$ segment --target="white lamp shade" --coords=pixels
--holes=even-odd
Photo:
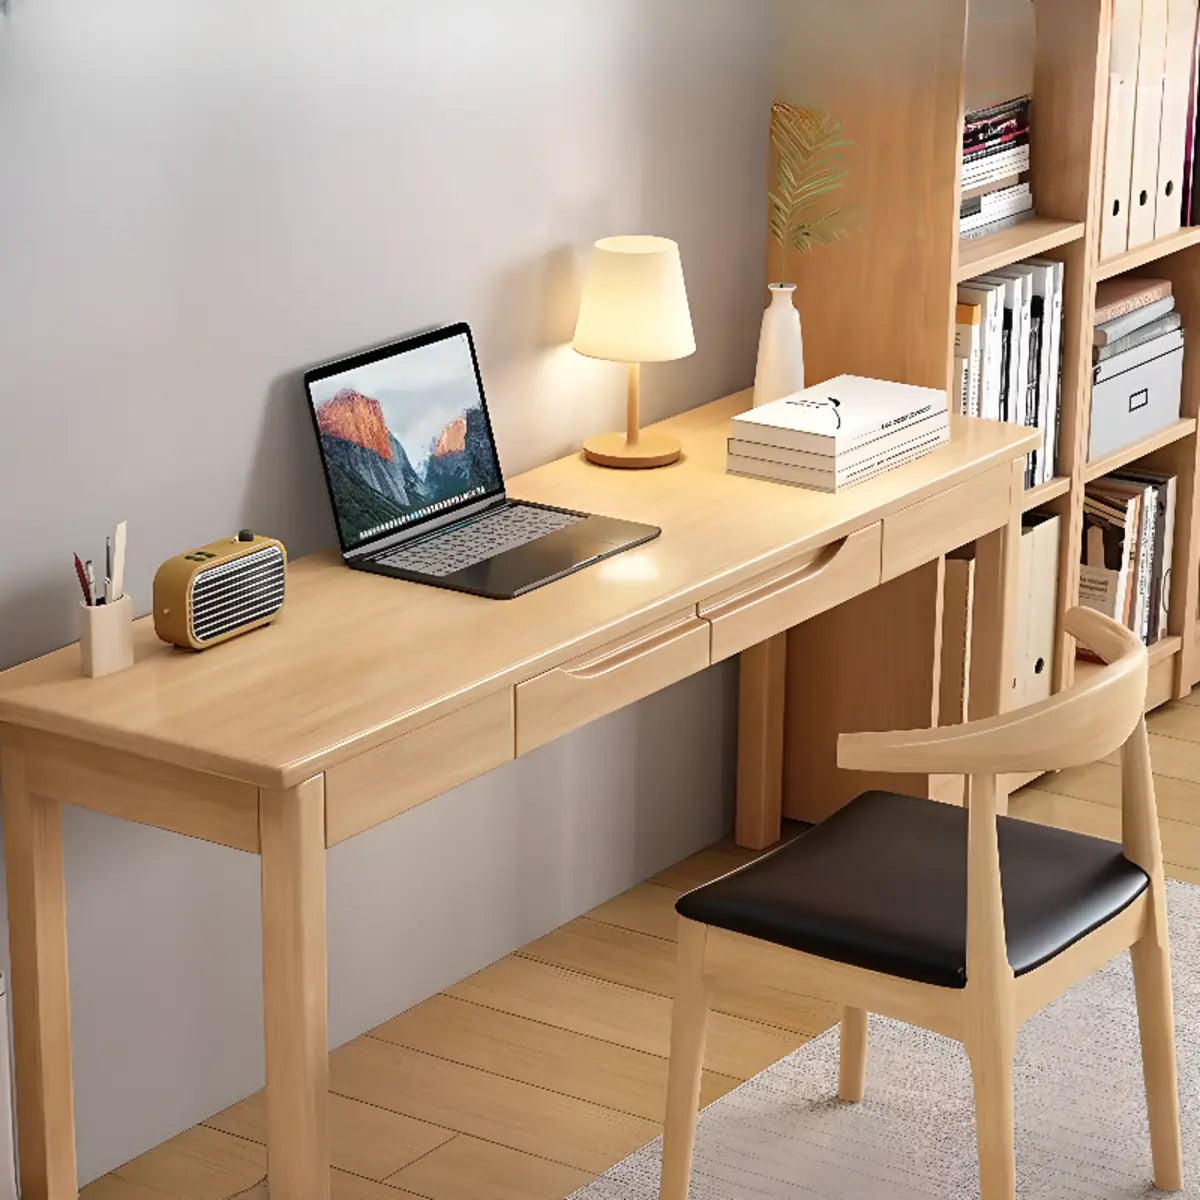
[[[696,348],[678,245],[670,239],[648,236],[620,236],[601,239],[593,246],[573,343],[574,350],[589,357],[631,363],[670,361],[692,355]]]

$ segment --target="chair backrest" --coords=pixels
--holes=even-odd
[[[1046,771],[1087,764],[1106,756],[1126,741],[1142,715],[1147,684],[1148,662],[1146,648],[1135,633],[1095,611],[1076,607],[1066,613],[1065,628],[1106,663],[1061,693],[1026,707],[964,724],[919,731],[842,734],[838,744],[838,764],[844,768],[930,774],[973,774]]]
[[[960,725],[920,731],[842,734],[838,744],[838,762],[843,768],[924,774],[958,774],[968,776],[968,869],[967,972],[969,985],[989,986],[1011,975],[1007,957],[996,821],[998,773],[1044,771],[1088,764],[1121,747],[1122,793],[1122,841],[1124,853],[1162,887],[1162,857],[1144,712],[1148,667],[1147,647],[1126,627],[1091,610],[1077,607],[1065,614],[1065,629],[1105,663],[1067,690],[1034,705]]]

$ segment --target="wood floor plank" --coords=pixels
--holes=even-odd
[[[164,1193],[179,1200],[223,1200],[252,1187],[266,1175],[267,1153],[262,1145],[201,1125],[193,1128],[118,1168],[114,1174],[123,1180]]]
[[[510,956],[447,990],[449,995],[663,1057],[668,1054],[671,1002],[667,997],[632,989],[519,956]],[[740,1079],[749,1078],[802,1044],[808,1038],[793,1031],[752,1022],[717,1011],[710,1017],[705,1065],[708,1069]]]
[[[674,996],[676,973],[676,951],[673,943],[585,918],[570,922],[519,951],[519,955],[669,998]],[[713,970],[713,1007],[716,1011],[788,1029],[809,1037],[828,1028],[836,1017],[836,1006],[802,993],[775,986],[768,971],[756,971],[753,953],[743,956],[735,970]]]
[[[1194,703],[1171,702],[1147,714],[1147,726],[1149,732],[1194,742],[1200,742],[1200,706]]]
[[[440,994],[371,1031],[371,1036],[396,1044],[654,1121],[661,1121],[665,1108],[667,1059]],[[737,1086],[741,1080],[707,1071],[702,1084],[702,1103],[707,1104]]]
[[[454,1137],[455,1131],[420,1121],[413,1118],[339,1095],[330,1095],[331,1164],[351,1174],[380,1181]],[[266,1145],[265,1093],[259,1093],[206,1119],[205,1126]]]
[[[1119,842],[1121,834],[1121,815],[1119,809],[1110,805],[1070,795],[1029,787],[1013,795],[1009,810],[1014,816],[1044,824],[1053,825]],[[1179,821],[1160,818],[1164,858],[1167,863],[1186,868],[1200,868],[1200,827]],[[1160,786],[1170,781],[1158,780]]]
[[[475,1200],[561,1200],[591,1180],[592,1173],[462,1135],[398,1173],[387,1182],[414,1190],[431,1200],[462,1200],[465,1196]]]
[[[591,919],[673,942],[677,941],[678,917],[674,905],[681,893],[679,889],[648,883],[644,883],[589,911],[586,915]]]
[[[1121,804],[1120,767],[1105,761],[1042,776],[1032,787],[1036,790],[1071,796],[1119,809]],[[1159,771],[1155,760],[1155,794],[1160,820],[1196,826],[1200,824],[1200,783]],[[1190,748],[1195,756],[1200,761],[1200,746],[1171,739],[1159,738],[1158,742],[1171,741],[1176,745]],[[1175,764],[1180,771],[1183,764]]]
[[[429,1198],[394,1186],[352,1175],[340,1170],[333,1169],[330,1176],[330,1200],[429,1200]],[[232,1200],[271,1200],[266,1180],[264,1180],[247,1191],[240,1194]]]
[[[600,1172],[658,1134],[658,1122],[622,1113],[370,1037],[362,1037],[334,1051],[330,1060],[332,1091],[534,1155],[552,1151],[555,1160],[580,1169]]]
[[[730,835],[650,878],[650,882],[685,890],[707,883],[771,851],[775,846],[763,851],[748,850],[735,844]],[[791,841],[812,827],[805,822],[784,820],[781,832],[781,843]]]
[[[1156,778],[1167,776],[1194,782],[1200,782],[1200,749],[1195,742],[1159,733],[1150,733],[1149,741],[1153,771]],[[1100,761],[1114,765],[1120,765],[1120,751],[1116,750]]]
[[[649,882],[686,891],[706,883],[742,866],[760,856],[758,852],[743,849],[729,845],[705,849],[650,878]]]
[[[166,1193],[122,1178],[114,1174],[109,1174],[96,1179],[80,1190],[80,1200],[172,1200]]]

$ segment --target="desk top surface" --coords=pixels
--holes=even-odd
[[[835,495],[729,475],[724,470],[729,417],[749,404],[747,391],[681,414],[657,426],[682,439],[685,457],[676,465],[649,471],[618,471],[593,466],[573,454],[509,481],[509,495],[660,525],[662,537],[512,601],[496,601],[348,570],[335,552],[322,552],[290,563],[287,604],[275,624],[196,655],[157,642],[149,617],[135,623],[135,667],[95,681],[80,676],[78,651],[73,645],[0,674],[0,722],[52,732],[265,786],[287,786],[488,693],[510,686],[691,605],[1034,447],[1036,431],[991,422],[960,421],[949,444],[923,459]]]

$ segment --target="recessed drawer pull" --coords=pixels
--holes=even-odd
[[[710,635],[708,622],[697,616],[694,607],[678,611],[628,636],[515,685],[517,754],[524,753],[705,669],[709,664]]]
[[[596,679],[628,665],[686,635],[696,629],[700,624],[696,618],[689,617],[673,626],[650,633],[621,647],[615,651],[609,650],[585,662],[563,668],[564,672],[574,678],[582,680]]]
[[[766,599],[792,586],[814,580],[833,564],[846,545],[848,538],[843,538],[822,548],[815,557],[802,567],[789,570],[775,578],[731,593],[713,608],[704,608],[704,616],[709,619],[715,619],[735,613],[750,605]]]
[[[721,661],[803,622],[878,585],[880,578],[882,530],[877,522],[816,550],[807,561],[752,578],[704,601],[698,607],[699,615],[710,622],[712,630],[711,661]]]

